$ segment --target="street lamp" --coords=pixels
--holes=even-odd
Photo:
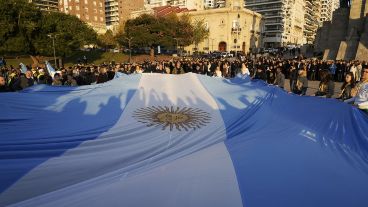
[[[180,56],[179,52],[178,39],[179,38],[174,38],[172,39],[176,40],[176,50],[179,56]]]
[[[55,67],[57,67],[56,56],[55,43],[55,39],[57,35],[55,34],[53,35],[51,34],[46,35],[50,38],[52,38],[53,42],[53,46],[54,60]]]
[[[213,51],[214,44],[214,40],[216,39],[212,38],[211,37],[212,45],[212,53],[214,50]]]
[[[129,52],[129,63],[131,63],[131,40],[134,38],[132,37],[127,38],[129,37],[127,37],[124,39],[128,40]]]
[[[237,19],[237,26],[236,24],[237,28],[236,26],[237,30],[237,39],[236,44],[235,47],[236,45],[235,53],[235,57],[237,57],[238,45],[239,40],[239,36],[240,30],[239,32],[240,28],[240,15],[238,12]]]

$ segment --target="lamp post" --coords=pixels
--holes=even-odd
[[[238,45],[239,40],[240,26],[240,15],[238,12],[237,19],[237,39],[236,43],[235,47],[236,45],[235,53],[235,57],[237,57]]]
[[[129,63],[131,63],[131,40],[134,38],[132,37],[128,37],[130,38],[126,37],[127,41],[128,39],[129,54]]]
[[[52,38],[53,42],[53,47],[54,61],[55,67],[57,67],[56,56],[55,41],[55,39],[57,35],[55,34],[53,35],[51,34],[46,35],[50,38]]]
[[[214,44],[214,40],[216,39],[212,38],[211,37],[212,45],[212,53],[214,51],[213,48]]]
[[[177,55],[181,55],[179,53],[178,38],[174,38],[172,39],[176,40],[176,50],[178,51],[175,51],[179,54]]]

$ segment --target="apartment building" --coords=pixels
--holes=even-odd
[[[321,11],[321,1],[311,0],[306,0],[305,10],[305,14],[304,37],[304,43],[307,44],[313,44],[316,34],[317,30],[320,25]]]
[[[29,0],[29,2],[34,4],[43,11],[58,11],[59,9],[58,4],[58,0]]]
[[[59,5],[59,10],[64,13],[76,16],[80,19],[88,24],[99,33],[103,33],[106,31],[105,12],[105,0],[60,0]]]
[[[143,0],[133,0],[135,1],[129,0],[105,0],[105,7],[106,23],[107,29],[109,29],[115,32],[119,29],[120,25],[121,25],[130,18],[131,13],[138,10],[143,10],[145,1]]]
[[[339,0],[321,0],[321,17],[320,22],[321,26],[323,22],[326,21],[331,21],[333,16],[333,12],[338,8],[339,8],[340,2]]]
[[[245,0],[245,7],[249,9],[259,13],[263,15],[264,21],[264,38],[263,36],[264,47],[276,47],[285,46],[289,44],[297,45],[301,45],[303,42],[303,38],[305,6],[306,5],[305,0]]]

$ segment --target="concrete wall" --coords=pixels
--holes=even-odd
[[[350,11],[346,8],[340,8],[334,12],[332,22],[330,27],[329,32],[327,43],[327,47],[324,52],[324,59],[327,60],[334,60],[337,58],[341,42],[345,41],[348,22],[349,12]]]

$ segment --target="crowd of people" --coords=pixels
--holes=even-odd
[[[143,73],[181,74],[190,72],[217,77],[232,78],[237,75],[248,76],[254,79],[259,79],[263,80],[269,84],[273,84],[283,88],[285,87],[285,79],[289,79],[290,88],[290,92],[301,95],[306,95],[309,81],[320,81],[318,90],[315,95],[330,98],[335,94],[335,82],[343,82],[340,94],[338,98],[344,101],[349,101],[360,94],[362,101],[365,97],[367,102],[368,94],[367,96],[368,67],[367,63],[358,61],[326,61],[314,59],[305,59],[301,58],[291,59],[287,59],[276,57],[258,57],[256,58],[248,58],[241,61],[236,58],[218,59],[196,58],[190,58],[165,61],[158,61],[137,63],[115,64],[115,63],[96,65],[78,64],[72,67],[61,68],[51,77],[45,68],[28,68],[25,74],[21,72],[20,67],[16,67],[3,65],[0,70],[0,92],[5,92],[18,91],[36,84],[47,84],[55,86],[77,86],[103,83],[113,79],[116,72],[127,74]],[[363,108],[368,108],[368,106],[360,106]]]

